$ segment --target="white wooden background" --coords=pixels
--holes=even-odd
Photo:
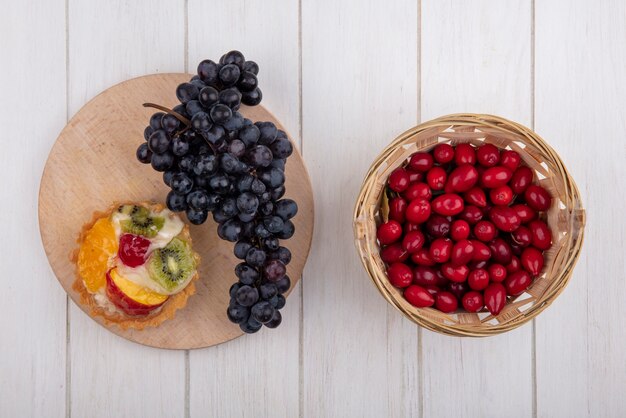
[[[0,417],[202,417],[622,417],[626,415],[626,243],[626,2],[622,0],[228,0],[91,0],[0,0],[0,149],[2,290],[0,296]],[[316,203],[316,233],[303,280],[289,298],[282,326],[212,348],[188,352],[151,349],[124,340],[99,327],[70,302],[50,270],[40,242],[37,217],[37,191],[47,154],[66,121],[98,92],[125,79],[150,73],[193,71],[197,62],[237,47],[260,64],[265,104],[281,119],[299,144],[312,177]],[[360,182],[372,159],[395,135],[417,123],[444,114],[463,111],[496,113],[532,127],[560,153],[581,189],[588,217],[584,250],[570,285],[557,301],[534,322],[504,335],[480,340],[445,337],[419,329],[386,304],[363,273],[352,244],[351,215]]]

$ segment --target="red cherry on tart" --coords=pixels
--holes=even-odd
[[[499,315],[507,303],[526,291],[544,268],[544,251],[552,246],[551,230],[546,223],[546,212],[552,205],[552,198],[547,190],[534,182],[534,173],[522,160],[520,154],[512,150],[502,150],[490,143],[476,147],[466,142],[454,146],[442,143],[437,145],[429,152],[419,152],[412,155],[405,165],[393,171],[388,181],[389,219],[379,225],[377,237],[381,246],[380,257],[387,265],[387,274],[391,284],[402,289],[405,299],[416,308],[435,309],[448,314],[459,310],[469,312],[489,311],[493,315]]]
[[[146,254],[151,243],[149,240],[138,235],[130,234],[123,234],[120,238],[119,245],[118,256],[125,265],[131,267],[136,267],[144,264]]]

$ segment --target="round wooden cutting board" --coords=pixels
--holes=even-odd
[[[190,78],[189,74],[157,74],[128,80],[104,91],[84,106],[71,120],[61,133],[49,155],[42,178],[39,199],[39,223],[43,244],[51,266],[60,283],[76,304],[86,311],[72,285],[75,279],[75,266],[70,260],[71,252],[78,247],[76,241],[82,225],[90,220],[94,211],[106,210],[114,201],[154,201],[163,203],[169,190],[162,180],[162,174],[138,162],[135,157],[136,148],[143,142],[143,131],[151,116],[156,110],[142,107],[143,102],[157,103],[170,108],[177,104],[175,93],[176,86]],[[233,243],[219,239],[216,232],[217,225],[210,219],[203,225],[190,227],[194,248],[202,257],[196,294],[190,298],[186,307],[178,311],[175,318],[157,327],[141,330],[122,330],[115,325],[107,326],[99,316],[93,319],[119,336],[144,345],[172,349],[190,349],[212,346],[243,335],[238,326],[229,322],[225,313],[229,302],[229,288],[236,280],[233,267],[240,262],[233,254]],[[284,244],[292,251],[292,260],[288,267],[288,274],[292,280],[292,288],[300,278],[310,248],[313,230],[313,198],[310,180],[301,155],[295,149],[286,166],[286,196],[298,202],[299,211],[294,220],[296,234]],[[280,127],[279,122],[262,106],[250,107],[242,106],[241,113],[254,121],[271,121]],[[284,321],[292,320],[285,316]]]

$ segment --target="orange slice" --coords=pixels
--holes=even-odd
[[[97,291],[106,285],[106,275],[110,258],[116,255],[118,250],[118,243],[116,239],[114,228],[108,218],[101,218],[95,222],[93,226],[86,234],[79,251],[77,263],[79,274],[83,280],[87,289],[92,293]]]

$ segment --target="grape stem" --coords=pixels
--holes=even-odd
[[[177,119],[183,123],[188,126],[190,125],[190,120],[179,114],[171,109],[165,107],[157,104],[151,103],[143,103],[143,107],[149,107],[157,109],[165,112],[172,115],[177,118]]]

